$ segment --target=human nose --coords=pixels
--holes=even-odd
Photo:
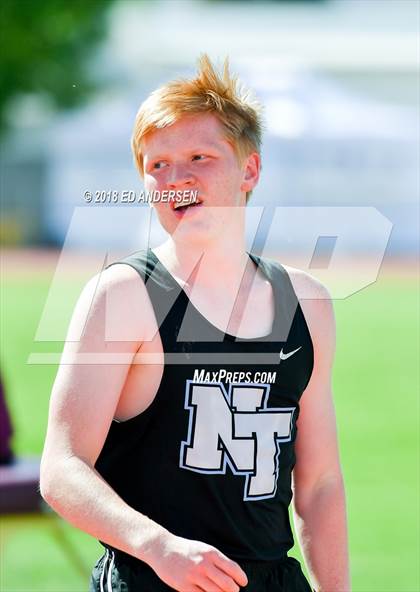
[[[183,186],[192,184],[193,180],[193,176],[189,170],[185,165],[177,165],[173,164],[170,168],[169,174],[167,178],[167,184],[171,189],[175,189]]]

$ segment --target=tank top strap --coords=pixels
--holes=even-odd
[[[163,341],[167,341],[166,336],[171,343],[173,336],[177,335],[185,315],[191,308],[189,299],[183,289],[160,262],[152,249],[138,251],[118,261],[111,263],[108,267],[117,264],[127,264],[134,268],[139,274],[144,282],[152,304]],[[272,286],[275,306],[273,326],[270,335],[259,339],[257,341],[286,342],[299,305],[298,300],[287,272],[279,262],[250,253],[247,254],[267,278]],[[211,332],[211,326],[203,322],[200,331],[204,341],[213,339],[216,328]],[[194,322],[201,322],[200,316],[195,315]],[[242,338],[237,341],[248,341]]]
[[[138,251],[120,260],[114,262],[107,266],[108,267],[117,264],[125,264],[130,266],[138,272],[144,283],[154,310],[159,329],[161,333],[169,333],[171,336],[179,327],[173,325],[174,323],[178,325],[185,313],[186,303],[182,296],[182,288],[171,277],[159,263],[152,251],[150,249]]]
[[[249,252],[250,257],[263,272],[271,283],[274,295],[275,305],[275,315],[271,338],[270,341],[283,342],[287,341],[290,329],[295,318],[296,312],[299,306],[299,302],[288,273],[284,267],[276,260],[264,258]]]

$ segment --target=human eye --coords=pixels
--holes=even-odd
[[[158,170],[162,168],[165,164],[165,162],[163,161],[158,161],[152,164],[152,169],[154,170]]]
[[[207,157],[203,154],[195,154],[197,155],[193,155],[192,160],[194,161],[198,161],[203,160]]]

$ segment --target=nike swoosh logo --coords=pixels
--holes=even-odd
[[[287,353],[283,353],[283,349],[282,348],[279,355],[280,359],[281,360],[285,360],[292,356],[293,355],[298,351],[300,350],[302,346],[301,346],[296,349],[292,351]]]

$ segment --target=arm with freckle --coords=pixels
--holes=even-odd
[[[162,580],[176,590],[212,591],[216,582],[220,590],[231,591],[246,583],[246,577],[240,567],[216,549],[200,541],[190,541],[175,536],[163,527],[131,507],[117,494],[94,468],[107,435],[132,361],[141,344],[142,339],[133,339],[133,325],[137,335],[142,336],[145,331],[146,318],[152,309],[145,289],[136,272],[127,266],[117,265],[105,271],[99,281],[95,278],[87,284],[75,308],[51,397],[47,432],[41,464],[40,491],[47,503],[69,523],[109,545],[148,563]],[[105,319],[118,319],[118,340],[106,341],[104,334]],[[99,357],[94,363],[82,363],[85,354]],[[108,304],[118,307],[115,311],[107,309]],[[121,335],[121,327],[127,328],[127,335]],[[103,355],[105,363],[100,363]]]

